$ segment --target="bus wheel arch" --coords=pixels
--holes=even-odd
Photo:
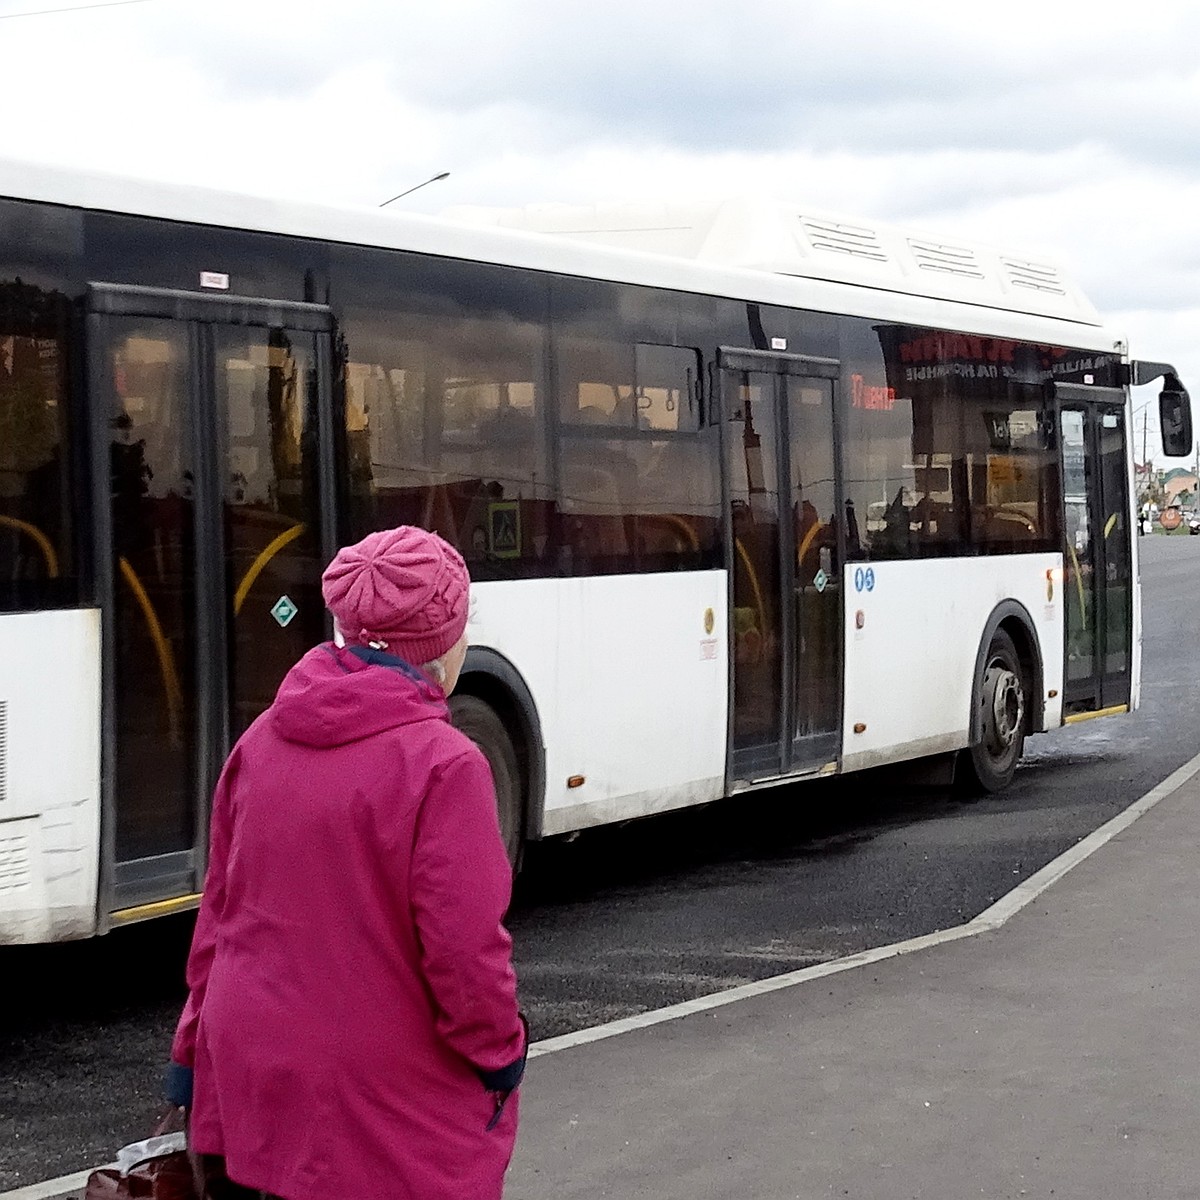
[[[496,773],[497,761],[515,771],[516,785],[512,826],[514,837],[505,844],[515,870],[519,868],[525,842],[541,838],[545,777],[545,753],[539,716],[527,683],[509,660],[489,648],[470,647],[455,691],[449,700],[452,720],[480,745]],[[505,783],[497,777],[498,800],[504,804],[505,798],[499,794]],[[512,756],[510,762],[500,737],[505,738]]]
[[[960,752],[954,778],[960,790],[968,794],[994,793],[1009,785],[1022,754],[1025,736],[1044,729],[1043,670],[1039,644],[1026,608],[1011,599],[997,606],[986,623],[977,654],[973,683],[968,748]]]

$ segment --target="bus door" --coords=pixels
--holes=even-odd
[[[105,695],[102,899],[114,921],[132,919],[199,892],[205,867],[209,795],[229,746],[268,703],[287,669],[326,634],[319,572],[333,550],[330,313],[322,307],[97,284],[89,289],[89,378],[93,413],[93,467],[96,485],[97,587],[104,613]]]
[[[1128,706],[1131,694],[1133,574],[1124,395],[1118,390],[1058,385],[1064,505],[1064,574],[1065,640],[1064,713],[1069,721],[1071,715]]]
[[[835,475],[834,398],[839,369],[834,361],[751,351],[721,351],[729,516],[731,595],[731,780],[745,782],[819,770],[837,762],[841,720],[842,600]]]

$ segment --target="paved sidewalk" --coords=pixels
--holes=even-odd
[[[1052,1197],[1063,1200],[1200,1197],[1200,776],[1194,776],[997,929],[540,1058],[531,1063],[522,1103],[522,1132],[507,1194],[509,1200],[754,1198],[841,1197],[874,1200]]]

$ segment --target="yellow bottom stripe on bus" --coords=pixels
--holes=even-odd
[[[1109,707],[1094,711],[1070,714],[1063,718],[1064,724],[1071,724],[1102,717],[1129,712],[1129,706],[1126,704]]]
[[[158,916],[168,915],[198,907],[202,897],[200,892],[179,897],[132,907],[112,912],[110,918],[113,924],[126,924]]]

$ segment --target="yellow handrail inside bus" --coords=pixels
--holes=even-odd
[[[126,925],[154,917],[168,915],[197,908],[202,900],[202,893],[190,893],[178,897],[113,911],[110,916],[113,925]]]
[[[299,523],[279,535],[270,542],[257,557],[248,570],[236,591],[233,601],[234,616],[238,615],[252,586],[262,571],[277,553],[305,532],[306,528],[305,524]]]
[[[694,551],[698,551],[700,547],[698,536],[690,523],[676,515],[672,514],[658,513],[660,514],[647,514],[648,519],[661,521],[680,530],[690,544],[690,548]]]
[[[54,578],[59,577],[59,565],[57,555],[53,545],[49,538],[37,527],[27,522],[10,516],[0,515],[0,524],[17,530],[26,534],[36,542],[46,561],[49,577]]]
[[[797,569],[802,564],[804,556],[807,551],[809,546],[816,535],[826,527],[820,521],[816,521],[809,529],[806,533],[797,551],[796,557]]]
[[[765,637],[766,631],[765,606],[760,585],[753,565],[749,555],[740,539],[735,539],[735,545],[747,572],[754,593],[760,631]]]
[[[1063,717],[1063,723],[1068,725],[1106,716],[1127,713],[1129,709],[1129,704],[1122,704],[1096,710],[1069,714]]]
[[[1072,562],[1072,572],[1075,582],[1078,596],[1081,626],[1086,624],[1086,604],[1079,563],[1075,548],[1068,543],[1068,549]]]
[[[177,742],[180,734],[180,715],[183,697],[172,650],[159,621],[152,602],[131,564],[122,555],[118,560],[121,573],[136,598],[145,618],[149,632],[157,653],[167,699],[169,722],[172,740]]]

